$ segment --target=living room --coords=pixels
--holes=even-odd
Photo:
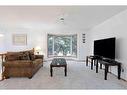
[[[39,71],[30,79],[22,77],[23,78],[12,77],[8,79],[2,80],[0,87],[2,89],[111,89],[109,88],[116,89],[127,89],[126,83],[127,84],[124,80],[127,80],[126,70],[127,72],[126,63],[126,51],[127,53],[126,46],[127,48],[126,41],[127,41],[126,34],[126,30],[127,6],[0,6],[0,14],[1,12],[0,19],[1,23],[0,24],[0,53],[3,54],[7,52],[16,52],[30,50],[37,47],[41,47],[39,51],[35,51],[35,53],[39,52],[40,55],[44,55],[44,62],[43,67],[41,67]],[[96,74],[95,71],[90,70],[90,67],[86,67],[85,64],[86,56],[93,55],[94,40],[104,39],[113,37],[117,38],[116,39],[116,45],[115,60],[116,60],[122,63],[121,80],[118,80],[116,76],[117,75],[117,71],[115,67],[109,69],[112,74],[108,74],[108,79],[104,81],[104,73],[103,75],[104,70],[99,70],[99,74]],[[69,40],[69,47],[71,47],[68,52],[65,53],[60,51],[56,52],[54,47],[51,48],[51,52],[48,48],[49,44],[48,42],[49,40],[49,35],[53,37],[52,43],[55,43],[55,37],[62,39],[62,38],[71,39],[71,41]],[[63,69],[54,69],[53,77],[50,77],[50,72],[49,67],[52,60],[56,56],[61,56],[67,60],[68,70],[66,78],[63,74]],[[73,36],[77,36],[75,41],[77,44],[71,43],[73,39]],[[73,53],[73,47],[76,47],[76,51]],[[100,86],[105,84],[105,88]],[[94,85],[89,83],[95,82]],[[16,86],[12,85],[12,84],[16,83]],[[95,83],[100,80],[100,83]],[[83,86],[84,83],[87,86]],[[64,41],[63,39],[59,41]],[[31,84],[34,82],[36,84]],[[41,83],[46,85],[41,85]],[[22,39],[19,38],[24,38]],[[60,85],[57,84],[62,84]]]

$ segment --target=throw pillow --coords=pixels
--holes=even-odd
[[[30,60],[29,53],[30,52],[21,52],[20,56],[20,60]]]
[[[30,60],[34,60],[35,58],[34,51],[32,50],[30,50],[29,53]]]
[[[6,58],[6,61],[10,61],[19,60],[19,52],[7,52],[6,56],[5,60]]]

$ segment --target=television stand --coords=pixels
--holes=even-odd
[[[98,60],[102,57],[98,56],[87,56],[86,59],[86,66],[88,66],[89,61],[91,65],[91,70],[93,70],[93,66],[96,66],[96,73],[98,73]],[[100,70],[102,66],[100,64]]]
[[[121,63],[117,61],[107,58],[106,58],[99,56],[87,56],[86,59],[86,66],[88,66],[88,63],[90,59],[91,66],[91,70],[93,70],[93,60],[96,67],[96,73],[98,73],[99,62],[100,64],[100,69],[102,69],[102,65],[104,65],[104,71],[105,69],[104,75],[104,79],[107,80],[107,77],[109,66],[117,66],[118,78],[119,79],[120,79],[121,73]],[[96,62],[96,63],[95,64],[95,62]]]
[[[93,70],[93,60],[95,65],[95,60],[96,60],[95,56],[87,56],[86,59],[86,66],[88,66],[89,61],[91,64],[91,70]]]
[[[107,80],[107,77],[109,66],[117,66],[118,78],[119,79],[120,79],[121,71],[121,63],[111,59],[102,58],[102,60],[99,60],[99,63],[102,65],[104,65],[105,71],[105,75],[104,79]],[[98,64],[98,63],[97,62],[97,64]],[[97,67],[97,69],[98,69],[98,68]]]

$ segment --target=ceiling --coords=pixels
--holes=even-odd
[[[101,23],[115,15],[127,9],[127,6],[0,6],[0,24],[17,25],[34,25],[34,28],[36,23],[36,26],[43,24],[42,25],[46,24],[49,25],[58,25],[62,23],[63,23],[67,26],[73,28],[84,29],[88,29],[93,27]],[[59,19],[62,17],[64,18],[64,20],[63,22]]]

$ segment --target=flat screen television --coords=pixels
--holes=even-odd
[[[116,38],[114,36],[113,38],[109,38],[105,39],[97,40],[94,41],[94,55],[102,56],[106,58],[116,59],[115,58],[115,42]]]

